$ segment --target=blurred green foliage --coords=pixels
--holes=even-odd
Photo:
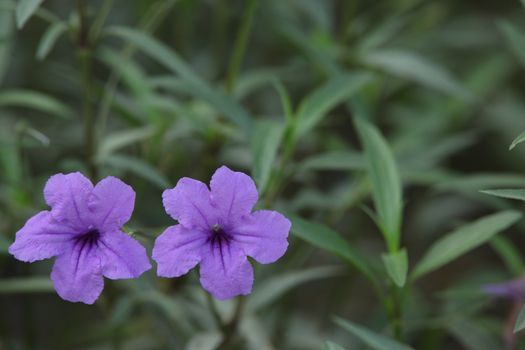
[[[0,0],[0,309],[0,349],[215,349],[228,331],[237,303],[208,300],[198,284],[196,273],[174,280],[156,278],[154,268],[137,280],[107,281],[103,297],[94,307],[64,302],[57,296],[47,278],[51,262],[19,263],[6,250],[27,218],[43,208],[42,187],[51,174],[79,170],[95,179],[111,174],[131,184],[137,192],[136,210],[127,230],[148,247],[170,221],[161,204],[161,192],[185,175],[206,181],[214,169],[223,164],[253,175],[261,196],[259,206],[285,211],[293,223],[289,252],[275,264],[257,267],[254,291],[245,302],[227,349],[413,349],[464,349],[479,350],[525,348],[512,329],[524,327],[520,301],[495,300],[481,292],[484,285],[519,277],[523,272],[525,222],[521,221],[522,201],[525,185],[524,138],[525,7],[519,1],[343,0],[134,0],[20,1]]]

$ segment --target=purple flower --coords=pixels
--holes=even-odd
[[[219,299],[227,299],[239,295],[245,295],[251,292],[253,281],[253,269],[246,256],[250,256],[260,263],[265,264],[274,262],[284,255],[288,245],[287,238],[291,225],[290,221],[278,212],[266,210],[251,212],[258,199],[258,194],[253,180],[244,173],[234,172],[225,166],[216,171],[211,180],[211,192],[203,182],[188,178],[180,179],[175,188],[167,190],[163,193],[163,201],[166,212],[180,223],[168,228],[157,238],[153,250],[153,258],[158,264],[158,275],[164,277],[177,277],[183,275],[200,263],[200,281],[204,289]]]
[[[47,204],[51,207],[51,211],[43,211],[30,218],[22,229],[17,232],[15,242],[9,247],[9,252],[19,260],[31,262],[57,256],[51,275],[56,291],[65,300],[92,304],[101,294],[104,283],[103,276],[112,279],[135,278],[151,267],[145,248],[127,234],[122,232],[121,228],[130,218],[134,207],[135,193],[131,187],[114,177],[108,177],[102,180],[94,187],[88,179],[78,172],[65,175],[59,174],[52,176],[48,181],[44,190],[44,196]]]

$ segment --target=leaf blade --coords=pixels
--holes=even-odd
[[[443,237],[433,244],[416,266],[412,274],[412,278],[418,278],[425,274],[433,271],[444,265],[465,253],[477,247],[490,239],[496,234],[510,226],[520,219],[522,215],[518,212],[510,210],[486,216],[473,222],[460,227]]]

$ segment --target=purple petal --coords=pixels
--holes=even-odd
[[[254,278],[253,274],[253,270],[243,251],[232,244],[219,244],[215,245],[208,245],[209,249],[200,264],[200,281],[203,288],[209,292],[216,298],[222,300],[228,299],[240,295],[246,295],[251,292]]]
[[[153,259],[157,262],[158,266],[157,270],[157,274],[162,277],[178,277],[184,275],[201,261],[202,251],[206,243],[208,238],[206,234],[195,229],[189,230],[180,225],[176,225],[168,228],[156,239],[152,254]]]
[[[9,248],[9,253],[15,256],[15,258],[22,261],[31,262],[48,258],[61,254],[68,247],[70,242],[75,234],[69,227],[60,224],[53,219],[49,211],[42,211],[28,220],[24,226],[17,232],[15,242]]]
[[[194,228],[199,227],[205,229],[212,227],[217,221],[215,211],[210,202],[210,193],[206,185],[199,181],[189,178],[181,178],[178,182],[175,188],[164,191],[163,196],[163,204],[168,214],[170,215],[186,228]]]
[[[219,211],[222,218],[236,219],[250,213],[253,207],[256,203],[258,199],[258,193],[254,181],[247,175],[241,172],[234,172],[225,166],[221,166],[213,175],[210,183],[211,191],[211,202]]]
[[[93,212],[95,226],[102,231],[109,231],[116,230],[123,226],[130,218],[134,209],[135,193],[131,187],[117,178],[109,176],[100,181],[94,188],[88,202],[89,209]]]
[[[81,302],[92,305],[99,296],[103,289],[104,282],[101,270],[101,263],[96,251],[96,246],[81,241],[74,244],[63,254],[58,256],[53,267],[51,278],[54,284],[56,290],[62,299],[73,302]]]
[[[274,262],[284,255],[288,246],[287,238],[291,227],[291,222],[277,211],[261,210],[253,213],[253,214],[242,219],[241,223],[235,228],[235,232],[233,238],[243,249],[246,254],[252,257],[260,263],[265,264]]]
[[[80,173],[77,172],[68,174],[58,174],[53,176],[48,180],[44,189],[44,196],[47,204],[52,207],[51,214],[55,219],[75,229],[85,229],[91,225],[91,215],[88,206],[88,199],[93,189],[92,183]]]
[[[113,231],[102,234],[98,242],[98,254],[100,258],[102,274],[108,278],[113,279],[138,278],[143,273],[151,268],[151,266],[145,248],[139,242],[128,235],[120,231]]]

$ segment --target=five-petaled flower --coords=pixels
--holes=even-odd
[[[95,186],[79,172],[67,174],[58,174],[51,177],[45,186],[44,195],[47,204],[51,207],[51,211],[43,211],[30,218],[22,229],[17,232],[15,242],[9,247],[9,252],[19,260],[30,262],[57,256],[51,275],[56,290],[63,299],[70,301],[91,304],[99,297],[104,285],[104,276],[110,279],[136,278],[151,267],[145,248],[127,234],[121,231],[121,227],[130,219],[134,207],[135,193],[131,187],[114,177],[108,177],[102,180]]]
[[[200,263],[200,280],[203,287],[218,299],[227,299],[239,295],[250,294],[253,282],[253,269],[246,256],[251,256],[257,261],[264,264],[274,262],[284,254],[288,245],[287,238],[291,225],[290,221],[278,212],[266,210],[251,212],[258,199],[258,194],[253,180],[244,173],[235,172],[224,166],[215,171],[210,184],[211,190],[202,182],[189,178],[180,179],[175,188],[167,190],[163,193],[163,202],[166,210],[179,224],[168,228],[157,238],[153,250],[153,258],[158,264],[158,275],[164,277],[177,277],[183,275]]]

